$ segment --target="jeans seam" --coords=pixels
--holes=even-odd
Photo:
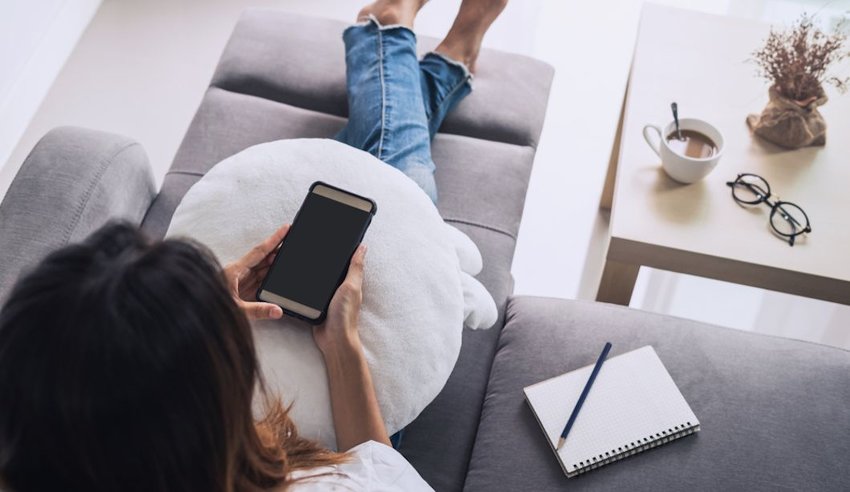
[[[381,128],[378,145],[377,157],[382,160],[383,154],[383,147],[385,135],[387,116],[387,107],[385,82],[384,59],[384,53],[383,34],[381,29],[377,29],[378,39],[379,74],[381,89]]]

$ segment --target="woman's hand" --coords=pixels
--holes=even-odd
[[[326,319],[324,323],[313,328],[314,339],[319,349],[326,357],[332,352],[339,349],[360,349],[360,343],[358,327],[359,314],[362,301],[362,284],[366,250],[366,246],[361,244],[357,249],[352,257],[346,278],[335,293],[330,303]]]
[[[254,247],[244,256],[238,260],[226,266],[223,271],[230,291],[236,303],[243,311],[249,320],[278,319],[282,317],[283,311],[279,306],[269,303],[254,301],[257,291],[273,262],[277,249],[291,227],[287,223],[262,242]]]

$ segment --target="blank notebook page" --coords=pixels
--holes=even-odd
[[[602,366],[561,450],[557,452],[565,473],[571,476],[585,470],[581,469],[592,464],[602,465],[621,453],[631,454],[697,430],[699,424],[697,419],[654,350],[650,345],[633,351],[607,359]],[[593,369],[593,364],[525,388],[526,397],[545,432],[553,449],[555,449],[561,433]]]

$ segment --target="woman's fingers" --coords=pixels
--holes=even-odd
[[[357,249],[352,257],[347,275],[345,281],[358,289],[362,287],[365,258],[366,251],[367,249],[365,245],[361,244]]]
[[[249,302],[243,299],[251,298],[259,287],[260,282],[267,274],[278,247],[291,227],[287,224],[279,228],[270,236],[250,250],[247,254],[224,269],[226,279],[236,302],[239,307],[250,320],[277,319],[283,317],[283,310],[278,306],[273,304],[260,302]]]
[[[257,269],[253,270],[245,281],[239,284],[239,292],[241,297],[244,298],[253,297],[259,288],[262,281],[267,275],[270,268],[266,267],[262,268],[258,267]]]
[[[263,241],[255,246],[244,256],[237,262],[242,269],[243,273],[253,268],[265,260],[275,252],[277,247],[285,237],[291,226],[287,224],[281,227]]]
[[[257,266],[256,268],[259,269],[264,268],[268,268],[273,263],[277,253],[277,249],[267,255]]]

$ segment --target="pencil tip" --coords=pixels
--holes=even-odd
[[[559,439],[558,444],[556,450],[560,450],[562,447],[565,441],[566,440],[562,437],[560,438]]]

